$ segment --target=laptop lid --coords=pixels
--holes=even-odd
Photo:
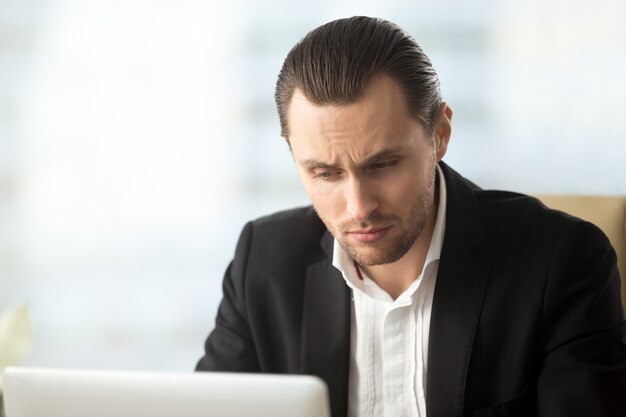
[[[6,416],[13,417],[170,417],[330,417],[330,412],[327,387],[321,379],[311,376],[231,373],[167,373],[53,369],[13,367],[4,372],[4,396]]]

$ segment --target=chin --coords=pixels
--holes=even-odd
[[[375,248],[357,249],[353,247],[347,247],[342,244],[342,246],[349,256],[360,265],[367,266],[375,266],[389,264],[396,262],[407,252],[405,251],[390,251],[387,243],[387,248]]]

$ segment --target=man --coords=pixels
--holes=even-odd
[[[282,129],[313,207],[281,212],[246,224],[223,283],[224,297],[198,370],[316,374],[329,385],[332,416],[539,416],[626,416],[626,334],[615,253],[604,235],[595,226],[546,207],[533,198],[517,194],[482,190],[442,163],[450,139],[452,110],[440,97],[438,79],[430,62],[412,38],[391,22],[357,16],[332,22],[313,30],[290,51],[279,76],[275,95]]]

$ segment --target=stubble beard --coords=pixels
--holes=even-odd
[[[380,212],[374,212],[364,221],[353,220],[337,225],[330,222],[323,218],[322,219],[328,229],[351,258],[359,264],[365,266],[372,266],[392,263],[397,261],[405,255],[414,244],[423,231],[429,219],[434,208],[436,173],[436,165],[434,163],[427,180],[422,189],[418,190],[412,203],[413,208],[405,222],[398,216],[381,214]],[[345,235],[346,231],[364,228],[393,225],[390,231],[398,233],[394,229],[400,229],[400,234],[389,241],[368,243],[354,243]]]

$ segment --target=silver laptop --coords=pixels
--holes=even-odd
[[[114,371],[72,370],[12,367],[4,372],[4,403],[7,417],[213,417],[330,417],[327,386],[320,378],[310,376],[227,373],[161,373]]]

